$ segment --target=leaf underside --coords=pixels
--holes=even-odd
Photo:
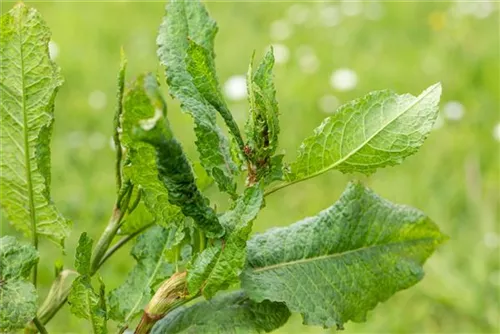
[[[315,129],[314,135],[306,139],[301,145],[297,159],[291,164],[290,169],[286,176],[287,180],[292,182],[313,177],[331,169],[336,169],[344,173],[360,172],[369,175],[379,168],[400,164],[405,158],[415,153],[423,143],[432,128],[438,112],[438,105],[442,86],[438,83],[428,88],[417,97],[408,94],[398,95],[391,91],[387,90],[373,92],[363,97],[341,106],[333,115],[325,119],[319,127]]]
[[[213,66],[214,48],[214,39],[217,29],[215,22],[208,15],[203,5],[197,1],[171,1],[166,8],[166,14],[160,27],[159,34],[157,40],[159,61],[166,69],[166,76],[170,93],[181,102],[181,108],[193,117],[195,125],[196,145],[200,155],[200,162],[210,176],[214,178],[220,190],[235,195],[236,187],[234,176],[238,173],[238,169],[231,155],[229,141],[218,126],[216,117],[219,110],[226,122],[231,119],[219,92]],[[236,132],[235,124],[229,121],[229,127],[231,131]],[[204,80],[199,79],[202,74],[209,76]]]
[[[379,197],[361,184],[351,183],[336,204],[313,217],[307,218],[288,227],[272,229],[265,233],[257,235],[248,242],[247,267],[241,276],[242,287],[251,298],[258,302],[266,299],[285,303],[292,312],[299,312],[303,314],[305,324],[327,326],[340,325],[348,321],[364,321],[367,312],[396,292],[416,284],[424,275],[422,265],[445,238],[434,223],[420,211],[406,206],[393,204]]]
[[[32,268],[38,261],[38,254],[34,247],[19,243],[14,237],[8,236],[0,238],[0,332],[12,332],[23,327],[36,316],[37,306],[37,295],[35,287],[29,282],[25,280],[29,275]]]
[[[159,321],[152,331],[153,334],[167,333],[172,334],[182,333],[186,334],[191,333],[218,333],[222,334],[229,333],[257,333],[270,332],[284,325],[291,314],[284,304],[280,303],[265,301],[258,303],[252,301],[241,291],[236,291],[223,295],[219,295],[209,301],[202,301],[190,306],[180,307],[169,313],[166,317]]]
[[[50,200],[50,138],[52,133],[54,101],[57,90],[63,81],[57,66],[49,58],[48,45],[50,38],[50,31],[37,11],[20,3],[1,17],[0,42],[0,93],[2,97],[0,103],[0,205],[13,226],[28,234],[36,233],[44,236],[61,245],[69,233],[69,223],[58,211]],[[32,229],[36,225],[36,232]]]

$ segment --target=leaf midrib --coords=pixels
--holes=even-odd
[[[36,229],[37,223],[35,211],[33,185],[31,171],[30,149],[29,144],[28,121],[26,107],[25,90],[26,92],[25,77],[25,69],[23,49],[23,35],[22,14],[21,12],[18,22],[19,40],[19,44],[21,68],[21,76],[22,92],[21,96],[22,100],[23,124],[24,148],[27,183],[30,215],[33,245],[37,250],[38,246],[38,237]],[[34,284],[36,288],[36,265],[34,268]]]
[[[411,109],[418,103],[420,102],[432,92],[436,89],[437,85],[434,85],[434,87],[423,94],[419,95],[414,102],[409,107],[405,109],[388,122],[381,126],[379,130],[378,130],[364,141],[348,154],[344,157],[338,160],[334,163],[312,174],[310,174],[303,178],[297,179],[290,183],[293,183],[315,177],[332,169],[338,166],[346,161],[360,150],[378,135],[387,127]]]
[[[436,239],[431,237],[427,237],[425,238],[411,239],[395,242],[384,244],[377,244],[354,249],[346,251],[339,253],[328,254],[324,255],[300,259],[291,261],[278,263],[273,265],[255,268],[256,267],[252,268],[252,272],[255,273],[262,272],[270,270],[278,269],[284,267],[321,260],[331,258],[335,258],[358,252],[363,252],[375,248],[384,246],[385,247],[389,246],[389,247],[393,246],[407,243],[420,242],[430,241],[431,242]]]

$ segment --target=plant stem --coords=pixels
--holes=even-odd
[[[128,203],[129,203],[133,187],[129,182],[124,187],[119,195],[111,217],[109,222],[106,228],[102,234],[94,249],[92,256],[91,263],[91,276],[95,273],[99,267],[103,256],[104,256],[117,232],[121,224],[122,219],[127,211]]]
[[[117,242],[105,253],[100,262],[98,268],[99,269],[106,260],[115,252],[132,239],[143,232],[150,227],[154,225],[154,221],[142,227],[136,231],[124,237]]]
[[[36,316],[33,320],[33,322],[38,330],[41,334],[48,334],[48,333],[44,326]]]

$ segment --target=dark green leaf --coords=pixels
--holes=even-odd
[[[122,143],[127,150],[127,156],[124,171],[125,177],[130,179],[137,188],[133,196],[137,196],[137,189],[142,192],[141,199],[154,220],[159,224],[166,226],[181,222],[183,217],[178,207],[170,203],[167,190],[159,179],[156,164],[156,150],[149,144],[132,139],[133,128],[138,125],[140,120],[153,117],[157,108],[159,113],[166,113],[166,106],[160,95],[156,80],[152,74],[139,76],[126,91],[124,99],[124,111],[122,117],[122,134],[121,139]],[[123,231],[139,228],[152,222],[143,211],[138,210],[139,212],[127,217]]]
[[[182,109],[192,115],[195,123],[196,144],[200,155],[200,160],[207,173],[214,178],[220,189],[234,195],[236,188],[233,176],[238,173],[237,167],[231,157],[229,142],[218,126],[216,117],[217,109],[207,100],[206,96],[217,103],[224,103],[216,96],[221,96],[211,88],[200,86],[201,81],[196,78],[197,87],[193,78],[188,69],[188,60],[191,65],[191,71],[197,76],[200,68],[211,76],[207,79],[213,84],[208,87],[213,87],[217,81],[213,69],[207,68],[202,61],[206,60],[213,63],[213,41],[217,30],[215,22],[208,15],[203,5],[197,1],[173,1],[167,5],[166,14],[161,25],[157,41],[158,45],[158,56],[162,65],[166,66],[166,76],[169,87],[170,93],[180,101]],[[191,54],[203,50],[196,46],[206,49],[199,63],[188,54],[190,40],[196,44],[191,43]],[[224,119],[228,120],[228,114],[223,110]],[[231,131],[236,130],[230,125]]]
[[[0,239],[0,276],[1,280],[16,279],[24,278],[28,277],[32,268],[38,262],[38,254],[35,248],[31,245],[19,243],[13,236],[5,236]]]
[[[159,321],[152,331],[153,334],[202,333],[218,333],[222,334],[229,333],[255,333],[270,332],[284,325],[290,316],[290,312],[284,304],[280,303],[265,301],[258,303],[252,301],[241,291],[237,291],[218,296],[209,301],[201,301],[191,306],[180,307],[168,314],[166,317]]]
[[[191,165],[185,155],[179,142],[174,138],[168,122],[161,112],[157,112],[155,117],[142,121],[140,127],[135,128],[135,133],[138,139],[142,140],[152,145],[156,151],[156,158],[158,175],[163,185],[168,191],[168,201],[172,204],[181,208],[182,213],[186,216],[193,218],[196,224],[206,233],[208,237],[220,237],[224,231],[213,209],[209,207],[208,199],[202,195],[196,184]]]
[[[50,199],[50,139],[54,117],[54,100],[58,88],[63,82],[57,66],[50,60],[48,48],[51,33],[37,11],[19,2],[11,11],[1,16],[0,30],[0,154],[2,161],[0,165],[0,205],[12,225],[26,233],[42,235],[62,245],[64,239],[69,233],[70,222],[63,218]]]
[[[391,204],[360,184],[350,184],[337,203],[313,217],[307,218],[288,227],[272,229],[251,239],[248,243],[248,265],[241,277],[243,288],[253,300],[258,302],[266,299],[285,303],[291,311],[302,313],[306,324],[330,327],[336,324],[340,326],[349,320],[364,321],[368,311],[400,290],[405,289],[417,283],[424,275],[422,265],[445,238],[434,223],[420,211],[406,206]]]
[[[246,256],[246,243],[252,227],[252,222],[256,217],[262,205],[263,197],[262,189],[258,185],[246,189],[243,195],[237,200],[234,208],[223,215],[220,219],[227,232],[225,239],[218,241],[213,245],[204,250],[195,260],[188,272],[188,286],[189,292],[193,295],[197,294],[200,289],[206,298],[211,298],[218,291],[238,282],[238,277],[244,265]]]

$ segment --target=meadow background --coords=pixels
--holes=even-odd
[[[368,322],[361,324],[347,323],[345,333],[498,333],[500,329],[500,85],[500,39],[499,2],[383,2],[323,2],[208,2],[207,6],[220,28],[216,41],[218,73],[231,108],[240,124],[245,122],[248,107],[242,83],[252,52],[261,57],[270,45],[274,45],[276,57],[275,80],[281,116],[281,151],[286,152],[286,161],[292,160],[300,143],[327,116],[341,104],[374,90],[387,88],[416,95],[435,82],[442,81],[443,91],[440,115],[435,128],[419,153],[409,158],[400,166],[385,169],[368,178],[331,172],[312,180],[294,185],[270,196],[267,205],[254,225],[257,232],[272,226],[283,226],[315,213],[335,202],[349,179],[361,179],[378,193],[392,201],[417,207],[427,213],[451,238],[426,264],[426,278],[414,288],[399,293],[369,314]],[[43,298],[53,278],[53,261],[60,260],[72,268],[75,245],[81,232],[88,231],[96,239],[101,232],[111,212],[115,191],[111,137],[120,46],[124,47],[129,60],[128,81],[143,71],[163,72],[156,59],[155,35],[164,11],[164,2],[62,2],[27,2],[39,10],[52,30],[51,54],[61,67],[65,82],[56,99],[56,119],[52,150],[52,195],[58,207],[75,224],[64,255],[44,239],[41,243],[40,285]],[[191,118],[180,112],[177,102],[169,100],[169,116],[175,132],[193,160],[197,160]],[[119,285],[134,262],[125,247],[100,270],[109,290]],[[48,325],[49,333],[89,333],[90,329],[86,322],[70,316],[66,306]],[[334,333],[334,329],[301,326],[301,316],[295,315],[278,333]],[[16,234],[3,217],[1,234]],[[228,201],[209,190],[208,195],[222,206]],[[15,2],[2,1],[0,10],[7,11]]]

